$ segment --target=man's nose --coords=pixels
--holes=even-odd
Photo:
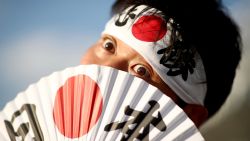
[[[98,53],[98,50],[95,50],[96,46],[89,48],[88,50],[83,56],[81,60],[81,64],[86,64],[84,65],[91,64],[95,64],[100,65],[107,66],[120,70],[124,71],[129,72],[131,64],[131,60],[133,60],[134,56],[127,53],[122,53],[125,51],[122,51],[116,54],[108,55],[107,55],[100,51]]]
[[[111,67],[119,70],[120,70],[124,71],[129,72],[129,63],[128,59],[127,59],[124,57],[113,57],[115,58],[105,59],[106,60],[102,62],[104,63],[99,65],[103,65]]]

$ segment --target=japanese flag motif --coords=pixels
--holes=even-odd
[[[144,141],[153,140],[157,141],[162,140],[196,140],[200,141],[204,140],[192,121],[186,115],[170,98],[161,92],[155,87],[147,83],[141,79],[133,76],[127,73],[113,68],[95,65],[81,65],[56,72],[46,77],[44,77],[36,83],[29,86],[25,91],[18,94],[16,98],[8,103],[0,113],[0,136],[1,140],[6,140],[17,141],[21,140],[26,141],[34,140],[39,141],[73,140],[92,141],[125,141],[142,140]]]

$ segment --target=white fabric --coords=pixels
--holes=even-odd
[[[171,44],[170,40],[171,32],[169,25],[166,24],[167,29],[165,36],[156,42],[152,42],[144,41],[137,39],[132,32],[133,24],[137,22],[140,17],[147,15],[152,15],[151,13],[157,9],[152,8],[145,12],[141,15],[135,19],[131,19],[126,13],[131,8],[128,8],[120,15],[116,15],[112,18],[110,20],[106,25],[105,29],[102,34],[106,34],[111,35],[121,40],[127,44],[141,55],[154,69],[165,83],[182,99],[187,103],[191,104],[195,104],[204,105],[204,101],[206,93],[207,88],[205,83],[200,82],[206,82],[206,78],[203,64],[199,54],[197,52],[195,55],[195,64],[194,73],[190,74],[189,71],[188,78],[185,82],[180,75],[174,76],[169,76],[166,74],[169,69],[159,63],[162,56],[162,54],[157,54],[157,51],[163,47],[167,47]],[[120,16],[120,19],[124,19],[124,17],[128,19],[126,24],[123,26],[117,26],[115,23],[119,17]],[[142,5],[135,8],[138,10],[133,11],[134,14],[137,15],[147,6]],[[158,12],[156,16],[163,17]]]

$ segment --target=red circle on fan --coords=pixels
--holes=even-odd
[[[100,89],[96,82],[89,77],[85,75],[78,75],[69,78],[64,85],[59,88],[56,95],[55,100],[53,112],[54,121],[59,131],[65,136],[69,138],[78,138],[88,133],[91,129],[97,122],[102,112],[102,107],[103,101]]]
[[[132,26],[132,32],[133,36],[139,40],[149,42],[155,42],[163,38],[165,35],[167,31],[167,29],[165,21],[161,17],[153,15],[147,15],[139,18],[137,22]]]

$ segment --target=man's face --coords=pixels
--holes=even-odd
[[[89,48],[82,58],[81,63],[82,64],[95,64],[100,65],[107,66],[118,69],[119,70],[125,71],[131,74],[144,80],[153,85],[159,89],[164,93],[174,100],[176,103],[179,98],[177,96],[164,82],[154,70],[145,60],[142,56],[126,44],[120,40],[112,36],[108,35],[103,35],[93,46]]]
[[[129,73],[146,81],[152,85],[156,87],[172,99],[176,104],[180,104],[183,102],[164,82],[154,70],[146,61],[143,57],[129,46],[122,41],[112,36],[108,35],[103,35],[93,46],[88,49],[86,53],[82,56],[81,64],[94,64],[112,67]],[[188,116],[192,119],[198,128],[207,118],[208,114],[206,108],[201,105],[191,104],[187,104],[183,109]]]

